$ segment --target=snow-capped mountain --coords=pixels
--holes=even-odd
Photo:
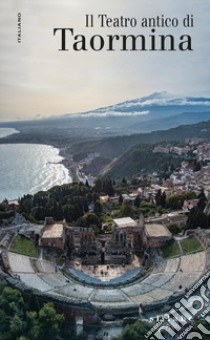
[[[130,100],[125,101],[117,104],[99,108],[94,110],[89,111],[75,114],[68,114],[64,116],[68,117],[81,116],[88,117],[86,116],[99,117],[133,116],[143,116],[144,120],[146,116],[152,113],[156,112],[156,116],[165,116],[165,112],[167,107],[168,115],[171,116],[171,113],[176,114],[182,113],[186,111],[208,111],[210,108],[210,98],[194,97],[180,97],[167,93],[169,92],[157,92],[145,97],[141,97],[136,99]]]
[[[63,117],[66,119],[70,119],[72,123],[75,122],[81,126],[79,127],[94,128],[98,130],[98,134],[102,134],[103,130],[106,129],[106,135],[108,132],[115,134],[130,134],[140,132],[148,132],[156,130],[163,130],[181,125],[197,123],[203,121],[210,120],[210,98],[194,97],[181,97],[170,94],[167,92],[162,92],[158,93],[154,93],[148,96],[126,101],[116,104],[81,113],[73,114],[68,114]]]
[[[98,108],[94,110],[73,114],[66,114],[62,116],[55,116],[47,119],[28,122],[27,126],[33,125],[33,128],[38,127],[47,131],[52,128],[56,130],[60,129],[67,132],[69,136],[73,136],[77,135],[87,137],[97,137],[121,135],[130,135],[136,133],[141,133],[159,130],[164,130],[182,125],[195,124],[204,121],[210,120],[210,98],[198,97],[182,97],[173,95],[166,92],[154,93],[148,96],[125,101],[117,104]],[[16,125],[26,125],[24,122],[16,123]]]

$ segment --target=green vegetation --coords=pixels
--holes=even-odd
[[[27,195],[22,198],[20,202],[19,212],[24,214],[28,218],[37,221],[43,221],[45,218],[45,216],[52,216],[55,220],[59,221],[65,218],[67,222],[71,223],[71,222],[75,221],[85,213],[88,212],[88,204],[92,202],[94,198],[92,194],[92,189],[88,186],[81,183],[73,183],[71,184],[67,184],[60,186],[56,186],[51,189],[47,191],[41,191],[34,195]]]
[[[180,254],[179,247],[176,241],[173,240],[168,242],[163,246],[162,245],[161,250],[165,259],[168,259],[179,256]]]
[[[11,209],[11,206],[10,208],[6,199],[5,201],[0,204],[0,223],[2,223],[2,220],[5,219],[9,219],[10,217],[14,217],[15,213],[15,211]]]
[[[100,203],[100,196],[107,195],[113,196],[116,192],[120,192],[122,183],[117,183],[108,178],[99,178],[96,182],[95,186],[91,188],[88,184],[78,183],[66,184],[61,186],[57,186],[47,191],[41,191],[34,195],[27,195],[21,198],[19,212],[25,216],[28,219],[34,222],[43,222],[45,216],[52,216],[56,221],[60,221],[64,219],[69,223],[75,225],[75,222],[78,226],[85,227],[89,227],[94,226],[94,229],[97,233],[101,232],[101,226],[103,222],[106,222],[106,216],[121,217],[129,216],[135,219],[139,217],[139,214],[144,214],[144,216],[153,216],[157,212],[159,213],[164,212],[164,208],[160,206],[157,209],[156,205],[137,196],[133,202],[129,202],[123,199],[122,194],[117,202]],[[123,192],[129,192],[130,189],[129,184],[123,188]]]
[[[145,338],[145,336],[150,329],[152,328],[152,325],[144,321],[137,321],[133,324],[129,325],[128,324],[125,328],[122,333],[118,338],[118,340],[140,340]]]
[[[10,211],[0,211],[0,221],[2,219],[6,219],[10,217],[13,217],[15,214],[16,213],[12,210],[8,210]]]
[[[99,139],[82,141],[78,143],[73,143],[71,147],[68,150],[69,154],[74,155],[74,159],[80,160],[86,156],[87,154],[96,152],[101,154],[105,158],[109,158],[111,162],[115,157],[119,157],[132,148],[136,145],[143,144],[162,143],[162,142],[183,141],[187,138],[192,138],[196,135],[198,137],[205,138],[209,139],[209,131],[210,121],[192,125],[180,126],[179,127],[163,131],[157,131],[149,133],[144,133],[134,134],[127,136],[122,136],[108,137]],[[16,135],[15,138],[20,138],[21,136]],[[128,172],[125,176],[130,174]],[[46,135],[45,138],[46,141]]]
[[[97,178],[95,184],[94,189],[96,193],[104,193],[108,195],[113,196],[114,194],[113,182],[112,181],[110,178],[106,178],[102,179],[103,178]]]
[[[33,195],[25,195],[20,201],[19,212],[23,214],[27,219],[34,221],[43,221],[46,216],[52,216],[55,220],[59,221],[65,218],[68,223],[75,222],[85,214],[89,212],[89,205],[94,203],[94,212],[98,215],[102,214],[103,208],[99,201],[99,195],[114,195],[114,190],[112,180],[108,178],[98,179],[94,188],[92,188],[87,184],[79,183],[65,184],[61,186],[56,186],[47,191],[41,191]]]
[[[209,223],[208,218],[208,217],[199,207],[191,209],[191,210],[188,216],[187,224],[186,228],[189,229],[194,229],[198,227],[204,228],[208,228]]]
[[[187,238],[180,241],[184,252],[186,254],[195,253],[203,250],[203,249],[198,239],[194,236],[191,236]]]
[[[168,172],[170,172],[171,167],[175,168],[181,165],[182,158],[170,153],[166,154],[166,153],[153,152],[154,145],[146,144],[141,144],[135,146],[130,150],[121,156],[113,165],[110,171],[109,170],[109,175],[118,178],[123,176],[127,176],[131,177],[134,175],[138,175],[142,171],[148,172],[159,171],[163,171],[167,175]]]
[[[98,178],[94,187],[90,187],[87,183],[79,183],[65,184],[61,186],[56,186],[47,191],[41,191],[33,195],[27,195],[22,198],[21,197],[19,211],[25,218],[37,223],[43,223],[46,216],[52,216],[57,221],[61,221],[64,219],[71,225],[77,225],[83,227],[94,227],[94,230],[98,233],[102,232],[101,228],[102,224],[107,222],[107,216],[109,216],[109,222],[111,222],[111,218],[117,218],[129,216],[137,220],[142,213],[145,217],[159,215],[170,211],[171,209],[180,208],[187,197],[194,197],[195,193],[191,192],[178,196],[172,196],[167,199],[165,193],[158,192],[156,196],[156,202],[151,202],[137,195],[134,200],[128,200],[122,195],[131,193],[133,187],[124,176],[121,180],[115,181],[108,178]],[[113,196],[118,195],[117,201],[108,201],[105,203],[100,203],[100,196],[108,195]],[[143,183],[148,182],[148,178],[144,175],[141,182],[137,185],[143,185]]]
[[[62,336],[64,321],[63,315],[56,313],[53,303],[46,303],[41,308],[35,295],[31,295],[29,301],[25,302],[20,291],[5,285],[1,284],[0,299],[0,340],[28,340],[32,339],[36,340],[43,339],[49,340],[62,339]]]
[[[194,191],[188,191],[180,195],[172,195],[167,198],[166,203],[167,207],[171,209],[176,210],[182,209],[183,204],[185,200],[191,200],[196,198],[196,195]]]
[[[31,240],[28,239],[23,236],[19,235],[14,239],[14,240],[10,248],[10,251],[20,254],[32,257],[38,257],[37,249]]]
[[[167,227],[172,234],[175,235],[179,234],[183,229],[182,226],[175,223],[170,223],[172,224],[167,225]]]
[[[80,227],[86,228],[91,227],[97,235],[100,232],[101,228],[101,222],[99,218],[98,218],[96,214],[92,213],[87,213],[82,216],[82,217],[78,219],[77,224]]]

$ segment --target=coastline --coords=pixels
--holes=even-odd
[[[85,159],[78,162],[74,162],[73,155],[66,151],[71,145],[72,140],[68,140],[57,138],[47,136],[43,136],[43,134],[39,136],[31,134],[27,132],[26,133],[20,129],[18,133],[11,133],[0,138],[0,144],[34,144],[50,146],[59,150],[59,154],[62,158],[59,163],[63,165],[67,169],[72,182],[81,182],[86,183],[86,179],[90,185],[93,185],[95,178],[89,174],[85,174],[83,171],[84,163],[90,161],[88,155]],[[12,129],[13,131],[17,129]]]
[[[1,126],[0,131],[0,139],[3,138],[11,136],[15,134],[20,133],[20,131],[14,128],[2,128]]]
[[[2,165],[0,175],[1,186],[0,187],[1,200],[8,199],[8,200],[15,199],[24,195],[36,193],[43,190],[48,190],[57,185],[72,183],[73,180],[71,172],[60,153],[60,149],[51,145],[30,143],[19,144],[13,143],[12,144],[6,143],[0,145],[1,151],[1,159]]]
[[[63,164],[68,171],[70,176],[72,180],[72,182],[76,182],[79,181],[79,178],[77,174],[76,167],[77,169],[77,164],[74,162],[73,157],[73,156],[68,154],[65,147],[61,148],[57,147],[59,150],[59,154],[63,159],[59,162],[62,164]]]
[[[96,178],[90,174],[88,174],[86,175],[83,171],[83,167],[85,162],[87,162],[87,158],[77,163],[73,160],[73,155],[69,154],[66,152],[66,148],[59,148],[60,152],[59,155],[64,158],[61,161],[61,162],[67,169],[70,173],[71,179],[72,177],[72,182],[81,182],[86,183],[86,180],[90,186],[93,186]],[[90,162],[92,159],[91,157],[91,159]]]

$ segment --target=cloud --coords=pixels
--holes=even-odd
[[[102,118],[105,117],[120,117],[135,116],[139,116],[148,115],[149,113],[149,111],[137,111],[131,112],[109,111],[107,111],[101,112],[97,110],[95,111],[86,113],[74,114],[69,115],[68,117],[77,117],[78,115],[81,117],[87,118],[92,117]]]
[[[62,115],[68,112],[74,113],[88,111],[101,107],[100,112],[107,114],[107,105],[118,103],[122,104],[110,106],[108,111],[120,112],[122,107],[128,109],[126,114],[140,114],[136,108],[132,113],[131,107],[135,105],[139,107],[139,111],[146,111],[145,106],[160,105],[182,105],[186,103],[190,105],[197,105],[195,101],[187,96],[209,96],[210,58],[209,40],[210,28],[209,21],[210,1],[186,0],[169,1],[165,0],[135,0],[131,1],[123,0],[108,0],[103,4],[97,0],[59,0],[44,0],[14,2],[13,0],[8,0],[0,3],[0,19],[3,23],[0,33],[0,119],[4,118],[10,120],[15,117],[32,118],[39,114],[43,116]],[[58,46],[59,40],[53,34],[53,27],[73,27],[76,33],[83,34],[88,38],[96,33],[105,36],[109,34],[150,34],[151,28],[144,29],[139,25],[135,27],[100,27],[97,14],[106,14],[112,18],[123,16],[130,18],[135,17],[140,23],[142,17],[155,17],[162,14],[168,17],[179,17],[180,24],[178,28],[155,27],[157,34],[172,34],[178,39],[181,34],[192,34],[193,52],[167,51],[163,52],[121,51],[117,47],[115,51],[77,51],[58,52]],[[17,12],[22,12],[22,44],[17,43]],[[188,13],[194,15],[194,27],[185,29],[182,25],[182,18]],[[153,92],[165,90],[178,95],[171,98],[162,95],[143,97]],[[91,28],[85,27],[85,15],[92,13],[95,18],[95,25]],[[142,100],[122,102],[126,99],[137,97]],[[70,47],[73,42],[73,37],[68,36]],[[207,100],[199,105],[209,105]]]
[[[139,107],[139,108],[151,106],[170,106],[175,105],[179,106],[188,105],[197,106],[195,105],[204,106],[210,106],[210,98],[206,98],[180,97],[176,96],[165,91],[158,93],[157,92],[150,95],[146,97],[139,98],[128,101],[123,102],[109,107],[111,111],[112,109],[116,110],[129,108],[134,107]],[[107,108],[101,108],[96,111],[102,112],[107,110]]]

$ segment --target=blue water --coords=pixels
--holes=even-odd
[[[61,185],[65,183],[70,183],[72,180],[68,170],[60,163],[62,158],[59,154],[59,150],[51,146],[32,144],[0,144],[0,203],[4,198],[13,199],[21,197],[25,194],[33,194],[41,190],[47,190],[56,185]]]

